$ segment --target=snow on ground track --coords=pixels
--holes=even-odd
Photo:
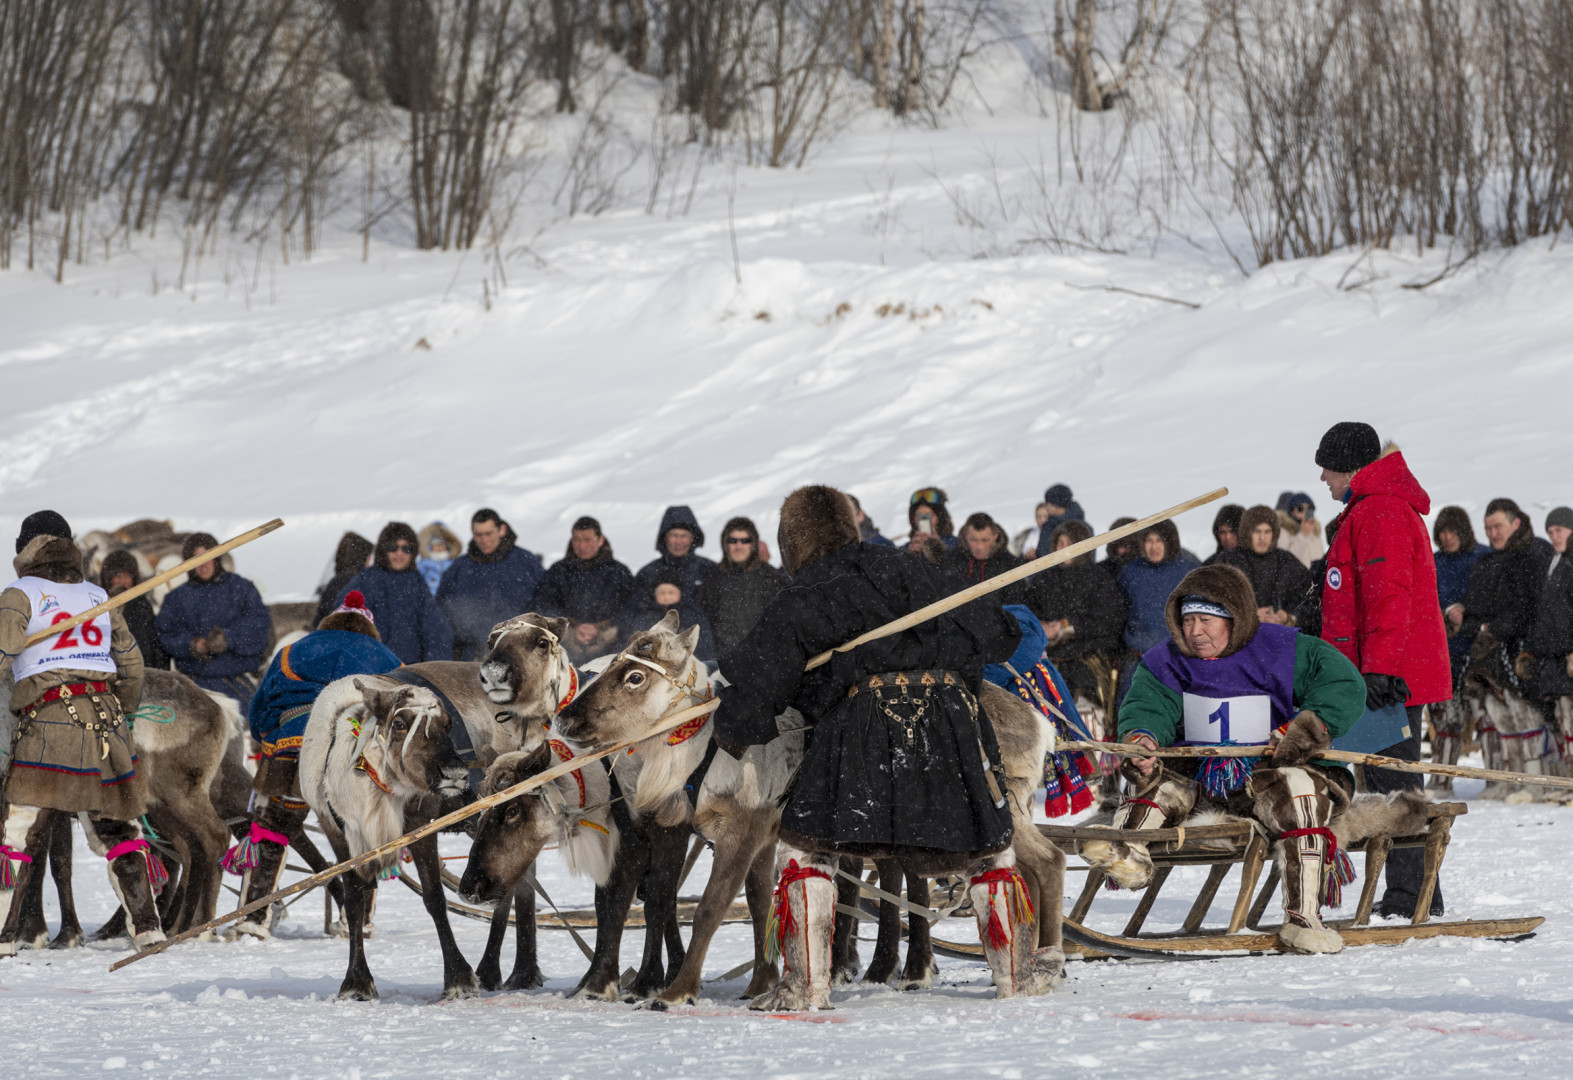
[[[7,1048],[6,1077],[77,1077],[119,1067],[171,1077],[606,1077],[836,1077],[1049,1076],[1207,1078],[1530,1076],[1573,1076],[1573,936],[1568,919],[1573,872],[1534,861],[1573,835],[1573,808],[1477,803],[1456,823],[1444,880],[1451,919],[1543,914],[1548,920],[1536,938],[1515,944],[1445,938],[1402,946],[1349,949],[1339,956],[1232,958],[1189,963],[1072,963],[1068,984],[1047,998],[995,1002],[982,964],[941,958],[939,985],[927,994],[859,987],[833,993],[835,1010],[792,1019],[751,1015],[735,997],[745,980],[709,986],[699,1007],[666,1013],[563,999],[586,965],[566,933],[541,933],[544,990],[440,1003],[440,957],[428,919],[414,895],[395,884],[381,894],[368,956],[383,998],[371,1005],[331,1001],[342,976],[347,946],[321,937],[317,896],[301,901],[275,941],[185,945],[109,975],[106,968],[125,950],[104,946],[66,953],[30,952],[0,963],[0,1036]],[[80,908],[90,928],[107,914],[108,886],[100,864],[78,844],[77,881]],[[1186,867],[1174,873],[1148,925],[1177,926],[1202,872]],[[746,926],[728,925],[719,934],[706,968],[716,976],[751,954]],[[587,906],[590,892],[548,854],[541,879],[559,906]],[[1117,931],[1135,902],[1130,894],[1104,893],[1094,907],[1094,926]],[[472,964],[481,954],[485,925],[457,918],[455,931]],[[940,936],[976,940],[970,923],[941,923]],[[639,954],[642,933],[625,935],[624,964]],[[1226,919],[1227,882],[1210,920]],[[693,887],[708,873],[708,855],[693,872]]]

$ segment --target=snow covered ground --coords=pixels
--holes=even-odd
[[[307,897],[270,942],[186,944],[110,975],[125,946],[96,946],[71,952],[26,952],[0,963],[0,1039],[6,1047],[6,1077],[80,1077],[121,1069],[170,1077],[606,1077],[1028,1077],[1049,1076],[1211,1078],[1573,1076],[1573,941],[1568,900],[1573,876],[1542,859],[1573,833],[1573,808],[1476,802],[1455,827],[1444,876],[1449,919],[1547,915],[1538,935],[1518,944],[1452,939],[1350,949],[1337,956],[1232,958],[1190,963],[1072,962],[1067,983],[1052,996],[995,1003],[983,964],[941,958],[936,988],[915,994],[860,986],[833,992],[833,1011],[786,1018],[749,1014],[736,997],[747,980],[710,984],[699,1006],[665,1013],[564,999],[587,964],[564,931],[541,932],[545,989],[442,1003],[440,957],[429,921],[415,896],[394,883],[381,892],[368,956],[383,998],[376,1005],[333,1001],[347,959],[345,943],[322,936],[317,894]],[[77,844],[78,905],[90,930],[113,904],[101,863]],[[1203,873],[1183,868],[1172,876],[1148,926],[1178,927]],[[752,955],[746,925],[727,925],[706,961],[712,979]],[[548,853],[541,880],[559,906],[587,906],[590,891]],[[1094,907],[1093,926],[1117,933],[1134,904],[1133,894],[1104,893]],[[483,924],[457,918],[458,940],[473,964],[485,942]],[[939,923],[941,937],[976,941],[970,920]],[[628,932],[623,961],[636,960],[643,936]],[[1222,898],[1208,917],[1215,926],[1228,918]],[[707,858],[695,869],[688,892],[708,873]]]

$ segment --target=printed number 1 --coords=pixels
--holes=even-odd
[[[1227,742],[1230,736],[1229,727],[1229,701],[1220,702],[1219,708],[1207,718],[1209,725],[1215,722],[1220,723],[1220,742]]]

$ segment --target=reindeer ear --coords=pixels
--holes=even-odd
[[[667,642],[663,643],[662,655],[664,659],[680,662],[687,659],[695,650],[700,632],[700,627],[696,624],[676,635]]]
[[[671,634],[677,634],[680,624],[679,614],[675,609],[668,612],[655,626],[651,627],[651,631],[661,631]]]
[[[572,626],[571,621],[566,618],[545,618],[544,621],[548,629],[561,641],[566,639]]]

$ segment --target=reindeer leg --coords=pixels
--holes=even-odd
[[[503,988],[512,991],[534,989],[543,986],[545,981],[538,964],[535,882],[535,868],[533,863],[515,887],[514,904],[517,915],[515,939],[516,947],[514,967]]]
[[[48,945],[48,931],[43,908],[45,869],[53,827],[54,811],[41,809],[34,824],[27,834],[26,853],[34,860],[30,865],[24,864],[29,871],[24,877],[19,874],[16,892],[18,898],[17,927],[14,941],[19,948],[42,949]]]
[[[857,930],[858,919],[837,910],[834,916],[831,948],[832,964],[831,985],[846,985],[856,980],[859,969]],[[838,876],[835,883],[837,905],[852,908],[859,904],[860,897],[856,883]],[[839,869],[850,875],[862,877],[863,861],[860,857],[843,857],[839,861]]]
[[[900,959],[900,949],[902,910],[896,905],[882,899],[879,903],[878,937],[870,964],[862,981],[873,984],[887,984],[894,974]],[[880,888],[887,891],[899,893],[903,878],[903,868],[897,859],[881,859],[876,861]],[[861,901],[855,891],[850,903],[857,904]],[[843,932],[839,920],[836,929],[838,936]],[[856,933],[856,922],[851,922],[850,931]],[[844,881],[838,881],[838,902],[840,889]]]
[[[767,844],[756,856],[745,881],[745,892],[751,916],[755,951],[752,977],[742,996],[746,998],[756,997],[773,989],[780,977],[775,961],[766,959],[768,923],[775,879],[774,863],[775,853],[774,844]]]
[[[650,997],[667,984],[662,961],[662,953],[667,919],[675,917],[678,879],[687,850],[690,829],[687,825],[678,827],[657,826],[651,830],[651,856],[645,879],[645,945],[641,968],[624,1000],[635,1001]]]
[[[773,814],[763,815],[736,808],[722,818],[723,828],[715,840],[715,850],[711,874],[695,913],[688,954],[667,988],[657,999],[657,1005],[692,1004],[697,1000],[702,984],[702,969],[710,942],[762,851],[768,848],[773,852],[778,821]]]
[[[508,926],[508,917],[514,901],[514,894],[508,894],[495,906],[489,926],[488,936],[483,955],[475,970],[477,980],[481,990],[494,991],[501,987],[500,955]]]
[[[11,805],[3,808],[4,816],[0,821],[0,842],[12,849],[29,855],[33,861],[29,863],[12,862],[11,868],[16,877],[16,888],[0,891],[0,957],[13,956],[18,950],[18,941],[28,894],[35,878],[41,878],[43,868],[38,861],[42,846],[37,839],[39,820],[45,812],[33,807]],[[33,851],[36,845],[40,852]]]
[[[897,986],[903,991],[931,988],[937,971],[932,945],[930,920],[921,915],[909,912],[908,919],[909,932],[906,964]],[[928,878],[922,874],[907,870],[906,875],[908,899],[927,908],[930,902],[930,892]]]
[[[621,832],[612,876],[607,885],[594,889],[597,927],[593,958],[589,969],[570,996],[586,996],[610,1001],[619,999],[620,973],[619,969],[621,937],[636,889],[650,856],[649,849],[629,830]]]
[[[55,812],[49,843],[49,855],[51,870],[55,882],[61,917],[60,931],[48,947],[58,949],[80,947],[86,939],[75,908],[72,872],[73,840],[71,815]]]
[[[436,927],[444,963],[444,1000],[455,1000],[473,996],[479,988],[473,971],[457,946],[448,917],[446,901],[441,882],[441,863],[435,836],[428,836],[410,845],[409,849],[414,859],[423,886],[422,893],[423,902]]]
[[[366,920],[370,899],[376,888],[375,880],[365,881],[356,870],[342,876],[346,883],[346,913],[349,932],[349,960],[338,998],[345,1000],[372,1001],[379,996],[365,956],[363,927]],[[349,858],[347,849],[341,858]]]

